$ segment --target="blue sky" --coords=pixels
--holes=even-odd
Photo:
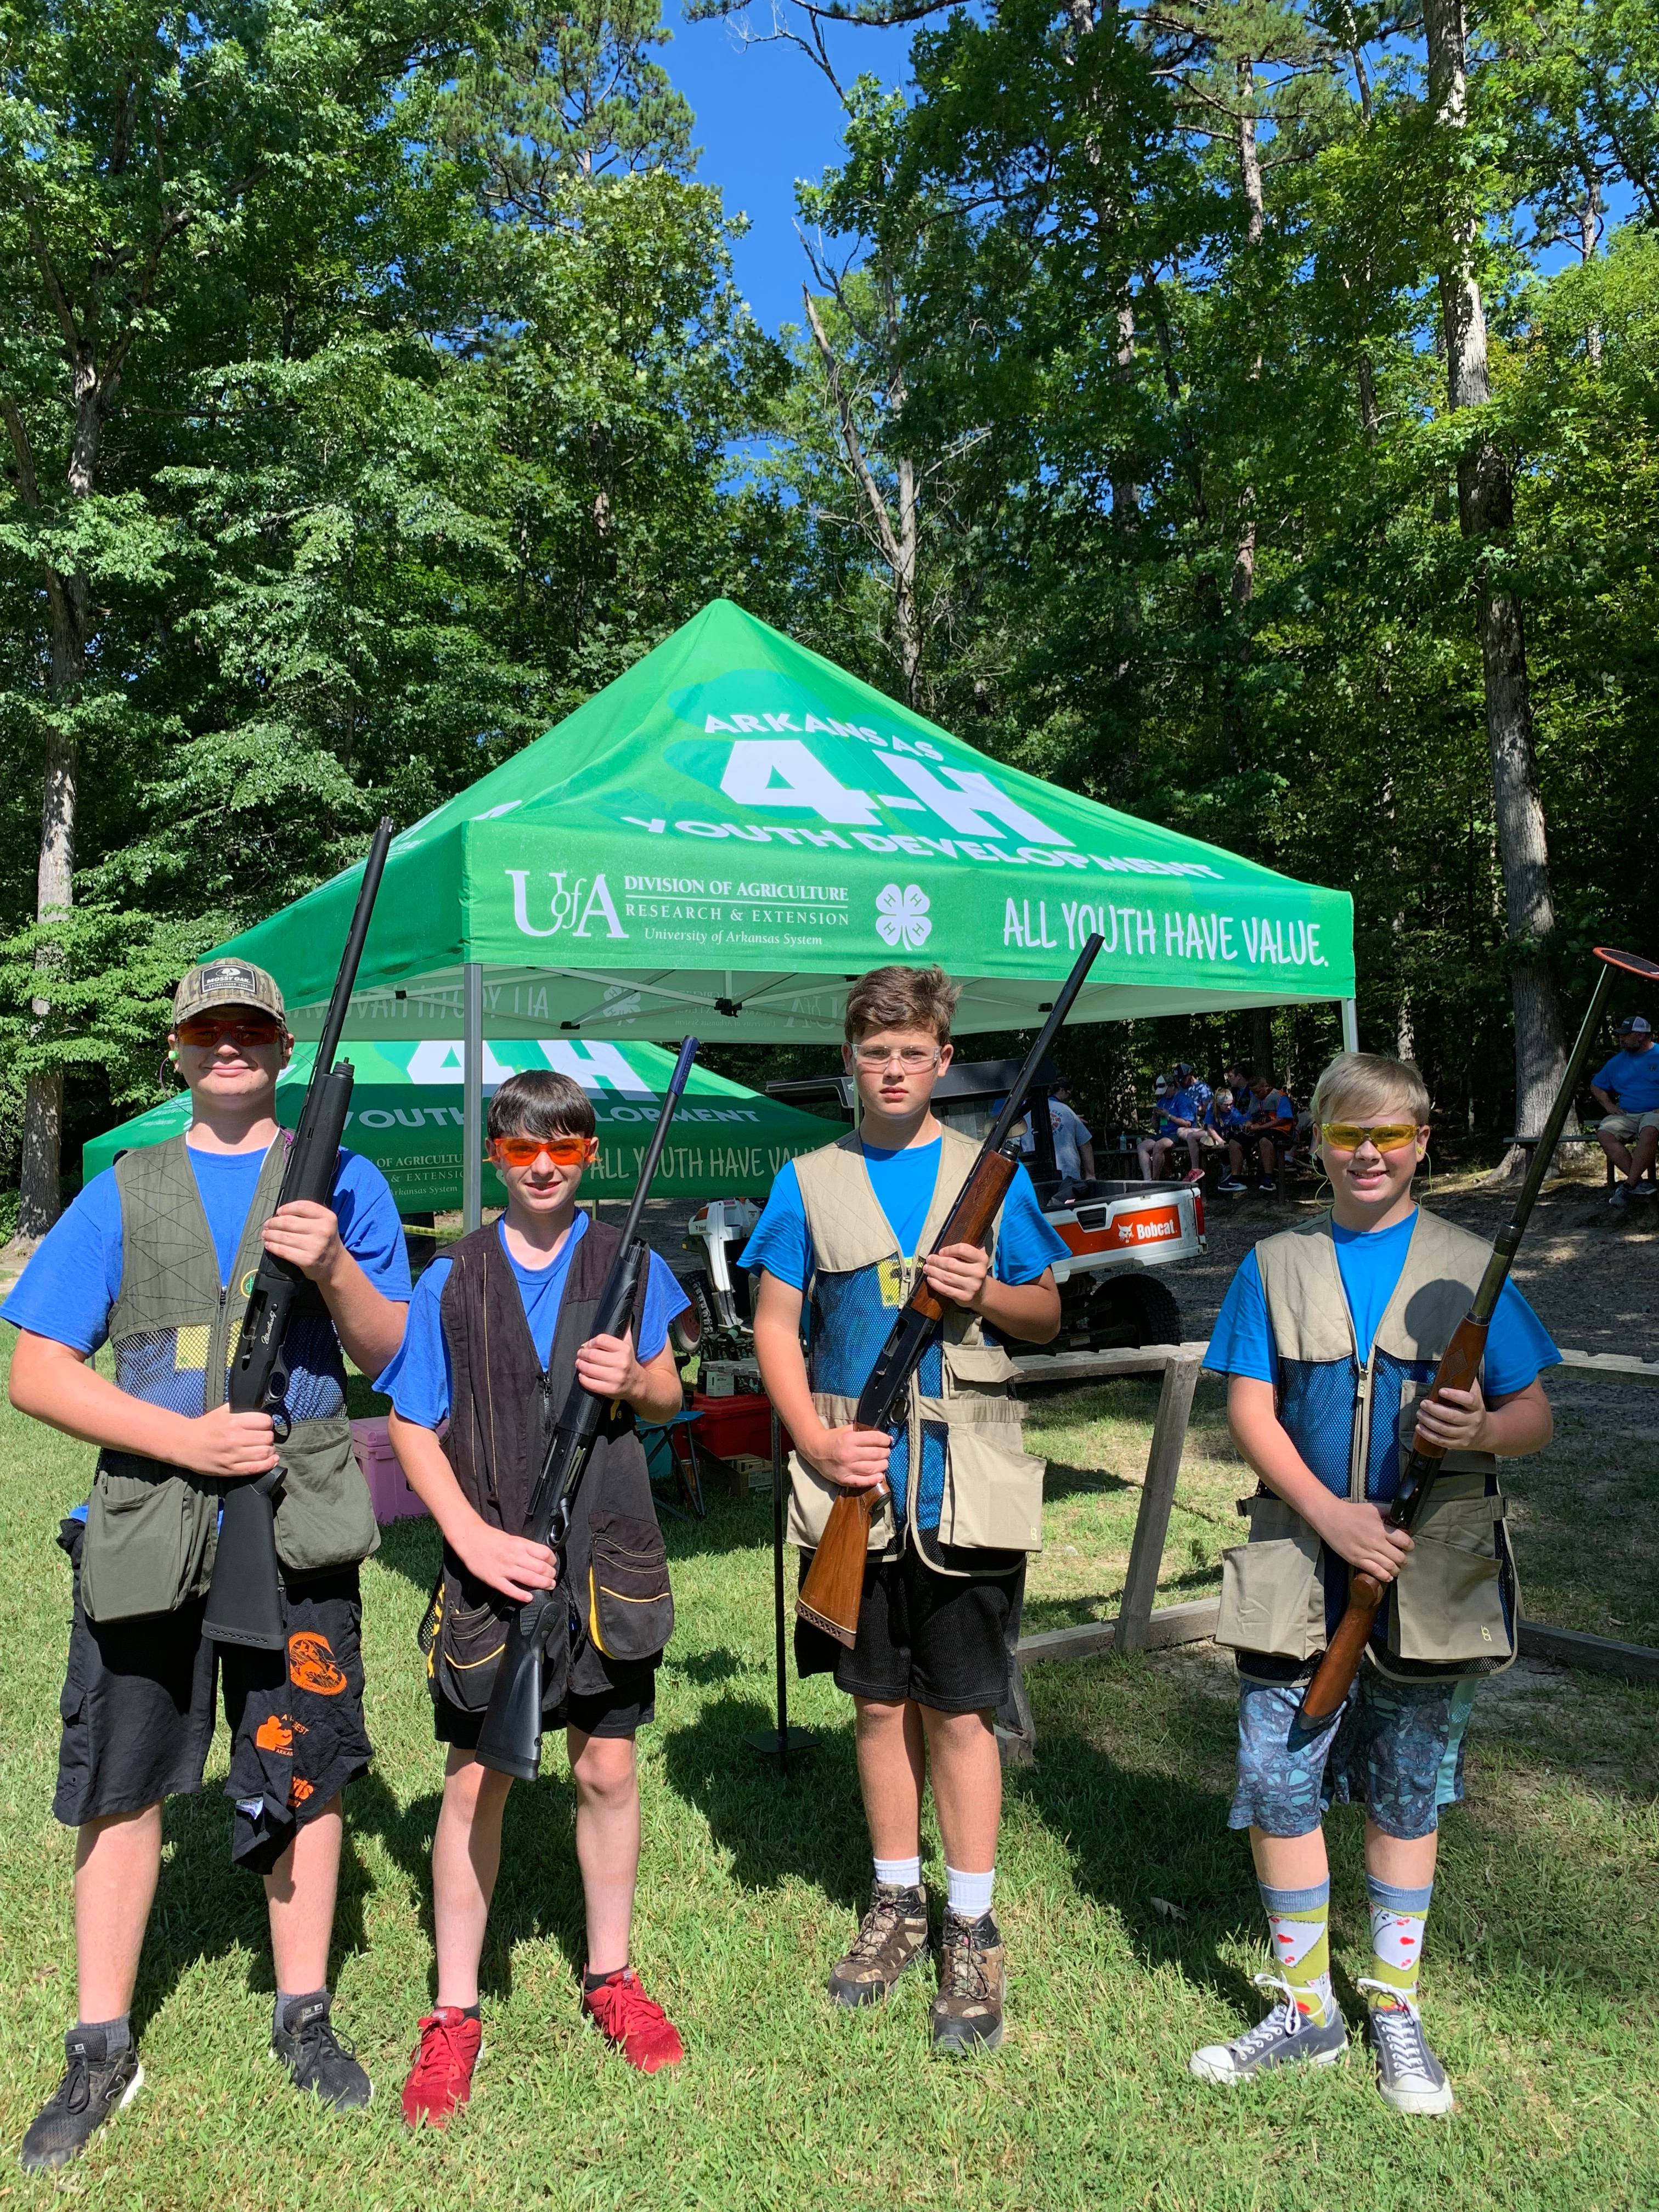
[[[677,0],[664,0],[664,22],[674,36],[659,57],[695,111],[700,179],[721,189],[727,214],[747,213],[752,228],[735,250],[736,276],[759,322],[768,330],[801,320],[800,288],[807,264],[793,227],[795,179],[815,179],[840,159],[840,109],[833,92],[814,65],[795,49],[781,44],[743,46],[734,23],[720,20],[686,22]],[[912,29],[884,30],[848,26],[836,27],[831,46],[837,69],[848,81],[864,70],[893,85],[904,82]],[[767,0],[760,0],[749,12],[755,30],[765,30],[772,15]]]

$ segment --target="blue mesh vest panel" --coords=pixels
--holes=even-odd
[[[818,1273],[813,1279],[808,1364],[810,1386],[814,1391],[856,1399],[866,1382],[900,1310],[896,1267],[878,1264],[842,1273]],[[920,1527],[936,1529],[941,1516],[945,1463],[945,1433],[943,1423],[923,1423],[921,1482],[915,1516]],[[902,1522],[908,1514],[909,1439],[902,1426],[897,1431],[887,1468],[896,1518]],[[943,1354],[937,1340],[924,1353],[917,1376],[922,1395],[935,1398],[943,1395]]]

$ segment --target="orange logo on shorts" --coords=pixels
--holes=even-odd
[[[326,1637],[311,1632],[293,1634],[289,1640],[289,1674],[295,1686],[320,1696],[338,1695],[347,1688],[347,1678],[336,1662]]]
[[[272,1714],[258,1725],[255,1737],[256,1746],[260,1749],[292,1755],[295,1729],[283,1717]]]
[[[314,1792],[314,1784],[296,1775],[291,1781],[289,1801],[290,1809],[296,1808],[303,1805]]]

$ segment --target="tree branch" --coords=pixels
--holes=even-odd
[[[840,423],[842,445],[848,467],[862,489],[869,507],[883,554],[890,568],[896,573],[902,560],[901,550],[881,493],[866,459],[856,422],[843,388],[841,363],[829,339],[810,289],[803,286],[803,297],[811,329],[824,366],[827,382]]]

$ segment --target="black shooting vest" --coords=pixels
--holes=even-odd
[[[522,1534],[545,1448],[575,1380],[575,1354],[594,1332],[595,1313],[622,1240],[617,1228],[592,1220],[572,1255],[547,1370],[541,1367],[515,1278],[495,1224],[471,1233],[450,1249],[451,1269],[439,1303],[452,1373],[451,1411],[443,1447],[464,1496],[487,1523]],[[603,1535],[618,1516],[635,1525],[634,1541],[654,1547],[666,1598],[666,1563],[656,1523],[647,1463],[631,1408],[619,1403],[607,1414],[573,1504],[563,1575],[581,1621],[572,1654],[568,1690],[578,1696],[601,1695],[642,1663],[653,1664],[661,1650],[626,1661],[607,1656],[591,1631],[588,1603],[597,1518]],[[475,1605],[483,1595],[446,1548],[446,1564]],[[647,1284],[642,1275],[631,1320],[637,1345]],[[504,1619],[514,1609],[507,1599],[495,1598],[492,1607]],[[559,1672],[550,1653],[549,1688]]]

